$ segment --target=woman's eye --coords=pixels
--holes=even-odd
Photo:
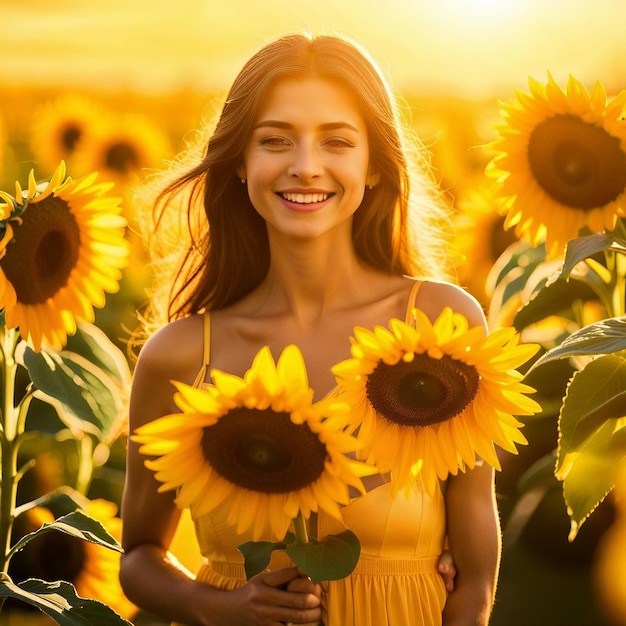
[[[286,138],[278,136],[271,136],[269,137],[265,137],[260,140],[260,144],[263,146],[272,147],[277,147],[288,146],[289,142]]]
[[[351,148],[355,145],[350,141],[346,139],[342,138],[333,137],[325,141],[325,145],[332,148]]]

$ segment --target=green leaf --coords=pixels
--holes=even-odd
[[[76,490],[66,485],[64,485],[36,499],[24,503],[17,507],[15,511],[15,517],[27,511],[36,507],[45,507],[52,511],[56,518],[69,513],[73,512],[78,509],[86,507],[88,500],[85,496]]]
[[[63,352],[73,352],[82,356],[111,376],[123,387],[127,386],[131,380],[131,374],[128,362],[121,350],[116,346],[102,330],[95,325],[77,318],[77,332],[73,335],[69,335]]]
[[[514,318],[513,324],[516,329],[521,330],[552,315],[561,315],[569,310],[573,303],[579,301],[598,300],[597,294],[587,282],[572,278],[568,281],[559,280],[546,284],[532,295],[527,303],[519,309]]]
[[[54,406],[60,418],[77,438],[83,433],[89,433],[95,436],[101,441],[105,442],[117,434],[119,419],[125,407],[125,392],[119,385],[116,380],[95,364],[77,353],[65,351],[58,352],[43,348],[37,353],[22,342],[15,358],[26,368],[37,390],[35,394],[37,398]]]
[[[555,475],[564,482],[563,491],[571,521],[570,541],[574,539],[581,525],[602,501],[614,485],[614,467],[626,454],[626,430],[623,410],[626,385],[626,359],[615,354],[597,358],[572,377],[563,404],[559,421],[559,442]]]
[[[82,598],[76,594],[76,590],[71,584],[64,581],[50,582],[37,579],[29,579],[16,584],[9,580],[0,580],[0,596],[12,598],[30,604],[49,616],[62,626],[132,626],[132,623],[119,616],[109,607],[95,600]]]
[[[612,232],[607,232],[603,233],[595,233],[582,237],[570,240],[567,244],[563,267],[559,278],[567,278],[571,273],[576,265],[582,261],[600,252],[607,250],[612,250],[622,252],[626,252],[626,241]]]
[[[80,510],[78,510],[61,517],[50,523],[45,523],[37,530],[22,537],[11,549],[12,554],[17,552],[33,539],[42,534],[52,531],[59,531],[77,538],[120,552],[122,552],[122,548],[116,539],[112,537],[100,522],[90,517]]]
[[[601,408],[609,403],[609,408],[612,399],[622,395],[626,387],[626,359],[616,355],[602,356],[587,364],[585,368],[575,373],[570,382],[564,399],[558,424],[559,430],[559,437],[556,468],[557,477],[564,478],[560,475],[566,464],[567,455],[576,452],[581,446],[581,434],[588,430],[592,424],[598,423],[601,428],[607,420],[600,421],[601,418],[594,418],[593,415],[603,415]]]
[[[319,542],[310,542],[306,544],[292,544],[287,547],[286,552],[293,562],[311,578],[314,583],[326,580],[338,580],[347,576],[354,570],[359,559],[361,547],[357,536],[350,529],[339,534],[329,535]]]
[[[534,248],[525,240],[519,240],[508,247],[500,256],[492,268],[488,277],[489,289],[492,294],[490,308],[492,315],[496,311],[507,307],[508,301],[513,298],[517,298],[519,293],[523,292],[529,282],[530,278],[537,268],[543,265],[545,260],[545,250],[543,246]]]
[[[284,549],[288,546],[286,542],[250,541],[238,546],[238,550],[244,555],[244,567],[247,580],[260,573],[266,569],[269,565],[272,553],[276,550]]]
[[[587,438],[588,438],[609,420],[616,419],[626,416],[626,391],[625,391],[613,397],[590,412],[580,419],[576,425],[572,440],[572,447],[576,448],[582,445]]]
[[[530,372],[546,362],[573,356],[591,356],[615,353],[626,349],[626,318],[621,317],[605,319],[599,322],[588,325],[572,333],[558,346],[551,349],[539,358],[532,366]]]
[[[494,288],[498,287],[505,279],[509,279],[513,276],[520,279],[521,284],[525,284],[526,280],[535,269],[539,265],[544,262],[546,257],[545,248],[543,244],[533,248],[526,239],[521,239],[511,244],[500,256],[494,264],[490,273],[489,281]]]
[[[569,540],[573,541],[582,525],[613,488],[615,483],[615,466],[626,457],[626,426],[616,427],[616,419],[607,422],[587,439],[571,463],[571,467],[564,481],[563,492],[571,522]]]

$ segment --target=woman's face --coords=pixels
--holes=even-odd
[[[353,95],[339,83],[325,79],[309,77],[300,79],[283,79],[270,88],[259,111],[250,139],[245,149],[243,166],[237,171],[240,176],[247,179],[248,194],[254,207],[266,221],[270,230],[274,229],[288,236],[299,238],[317,237],[342,225],[351,224],[352,217],[362,201],[366,186],[377,182],[377,176],[369,170],[369,153],[367,128]]]

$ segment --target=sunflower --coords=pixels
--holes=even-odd
[[[149,168],[162,167],[164,160],[171,156],[171,146],[168,138],[159,127],[146,116],[128,113],[120,116],[110,116],[108,122],[102,124],[92,133],[82,138],[76,149],[73,163],[85,171],[100,171],[108,178],[121,185],[126,185],[143,170]]]
[[[456,203],[457,213],[455,217],[455,243],[459,250],[463,261],[458,270],[460,280],[472,294],[482,302],[486,302],[489,297],[487,289],[487,278],[494,264],[502,254],[516,239],[513,233],[504,229],[504,219],[499,210],[502,200],[495,198],[490,187],[468,187],[459,197]]]
[[[359,454],[379,467],[382,472],[392,472],[394,494],[417,483],[412,480],[418,472],[427,490],[432,493],[437,480],[475,466],[477,454],[496,469],[501,469],[493,443],[508,451],[516,453],[515,443],[524,444],[526,440],[520,431],[521,424],[513,415],[530,415],[540,410],[539,405],[523,394],[535,391],[521,383],[522,375],[515,370],[537,351],[536,345],[518,345],[518,336],[512,328],[503,328],[486,336],[483,327],[470,328],[464,316],[446,308],[433,324],[419,309],[413,309],[414,325],[392,318],[388,328],[378,326],[372,331],[359,327],[355,328],[350,358],[337,364],[333,369],[344,401],[352,407],[351,424],[363,446]]]
[[[120,553],[109,548],[76,538],[61,532],[48,532],[33,539],[11,559],[9,570],[11,577],[18,582],[33,577],[48,581],[64,580],[73,584],[79,596],[97,600],[107,605],[124,618],[129,619],[139,610],[125,597],[119,582]],[[85,513],[100,522],[113,537],[120,542],[121,536],[121,519],[116,516],[117,508],[114,503],[100,498],[86,502]],[[54,516],[48,508],[38,507],[29,510],[17,518],[14,532],[21,537],[40,528],[45,523],[54,522]]]
[[[177,382],[174,400],[183,413],[164,416],[138,429],[133,439],[141,444],[140,453],[159,457],[146,460],[145,465],[156,472],[156,478],[163,483],[158,491],[177,490],[176,502],[180,508],[189,508],[194,519],[209,513],[227,500],[230,504],[228,522],[236,525],[237,532],[242,534],[251,529],[255,541],[270,528],[275,538],[283,539],[292,520],[300,513],[306,519],[319,508],[336,517],[340,518],[339,505],[349,502],[348,484],[363,491],[354,464],[346,455],[358,447],[357,440],[343,431],[347,421],[347,406],[333,401],[313,402],[303,358],[297,346],[289,345],[275,363],[268,347],[261,348],[243,378],[212,369],[213,384],[201,389]]]
[[[38,106],[34,113],[34,119],[30,127],[30,140],[31,148],[40,167],[47,170],[54,168],[61,160],[70,161],[81,139],[86,135],[97,132],[108,112],[85,96],[74,93],[69,93],[55,99],[46,101]]]
[[[505,122],[499,129],[500,136],[493,144],[496,154],[487,167],[487,174],[498,182],[498,194],[513,200],[506,208],[505,228],[515,227],[517,237],[526,236],[534,246],[545,239],[548,255],[555,256],[562,252],[567,241],[577,237],[583,228],[595,232],[614,229],[618,217],[625,215],[626,167],[626,124],[624,113],[626,105],[626,90],[608,102],[605,88],[598,81],[590,94],[575,77],[570,77],[565,91],[561,90],[550,75],[546,85],[529,78],[530,94],[517,92],[517,102],[504,104],[501,112]]]
[[[43,339],[59,349],[76,329],[75,316],[93,322],[93,306],[102,307],[105,302],[105,294],[117,291],[122,268],[126,265],[130,248],[124,238],[126,221],[120,214],[119,199],[105,195],[112,187],[112,183],[96,183],[97,172],[76,180],[66,177],[66,166],[62,161],[49,182],[38,185],[31,169],[27,190],[23,190],[17,182],[15,199],[5,192],[0,192],[0,307],[4,307],[6,327],[11,328],[19,327],[22,337],[31,341],[35,350],[39,350]]]

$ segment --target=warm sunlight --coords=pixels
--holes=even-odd
[[[263,613],[272,624],[324,623],[328,626],[434,625],[456,614],[488,626],[626,626],[626,0],[0,0],[0,625],[103,624],[110,626],[169,626],[173,623],[251,624]],[[320,609],[298,597],[320,580]],[[175,505],[184,509],[172,544]],[[453,566],[436,568],[445,546]],[[175,571],[177,559],[196,576]]]
[[[35,81],[42,85],[98,83],[152,91],[170,91],[184,85],[203,91],[226,85],[247,54],[272,37],[292,30],[335,31],[354,37],[369,49],[398,84],[425,93],[463,93],[480,97],[524,83],[530,74],[542,79],[549,70],[559,78],[575,72],[581,79],[602,79],[610,88],[616,77],[626,74],[626,41],[622,35],[626,9],[622,0],[554,0],[545,3],[540,0],[394,0],[384,4],[377,0],[313,1],[270,0],[261,7],[250,0],[230,5],[215,0],[199,3],[194,0],[180,0],[176,3],[111,0],[85,3],[74,0],[53,3],[2,1],[3,44],[0,54],[0,77],[19,84]]]
[[[525,10],[529,10],[532,3],[527,0],[508,0],[506,3],[501,0],[442,0],[439,4],[439,11],[452,11],[459,18],[474,17],[476,20],[505,18]]]

